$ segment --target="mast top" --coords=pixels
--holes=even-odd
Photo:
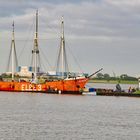
[[[14,31],[14,20],[12,25],[13,29],[13,33]]]
[[[64,17],[62,15],[61,20],[62,24],[64,21]]]
[[[36,36],[37,38],[38,28],[38,8],[36,11]]]
[[[64,17],[62,15],[61,20],[61,29],[62,39],[64,39]]]
[[[37,15],[38,13],[38,8],[36,11]]]

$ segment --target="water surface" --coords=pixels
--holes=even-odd
[[[89,96],[60,95],[53,95],[45,94],[37,93],[39,94],[27,93],[18,93],[0,92],[0,140],[88,140],[86,139],[93,140],[140,140],[140,132],[140,98],[120,97]]]

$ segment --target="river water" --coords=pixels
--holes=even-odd
[[[117,97],[95,96],[85,96],[63,95],[35,93],[18,93],[4,92],[0,92],[0,140],[140,140],[140,98],[128,97]]]

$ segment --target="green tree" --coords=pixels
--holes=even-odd
[[[104,79],[109,81],[110,79],[110,75],[106,73],[104,75]]]
[[[127,77],[127,74],[123,74],[120,76],[121,80],[123,80],[127,79],[128,75]]]
[[[105,76],[101,73],[99,73],[95,76],[99,79],[103,79],[104,77]]]
[[[135,77],[129,76],[126,74],[122,74],[120,77],[121,81],[122,80],[135,81],[139,80]]]

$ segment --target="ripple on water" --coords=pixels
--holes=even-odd
[[[28,140],[26,139],[35,140],[70,140],[78,140],[84,139],[99,140],[103,139],[104,140],[131,140],[140,139],[140,133],[139,135],[140,126],[140,122],[139,118],[140,114],[140,98],[116,97],[84,96],[62,95],[35,94],[27,93],[14,93],[0,92],[0,140]]]

